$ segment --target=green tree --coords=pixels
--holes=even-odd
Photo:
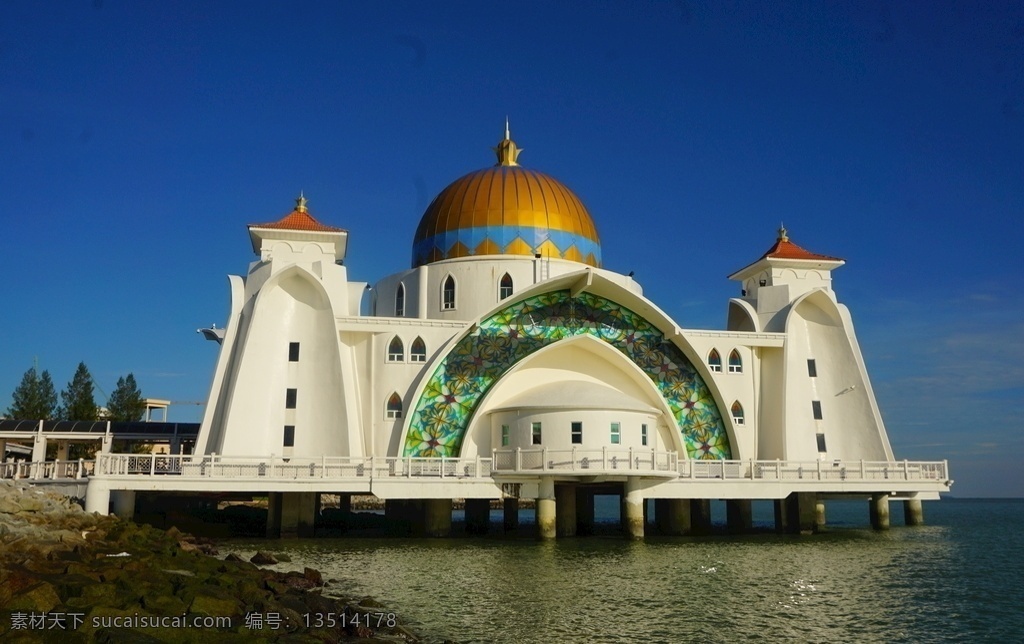
[[[98,417],[98,408],[95,401],[93,379],[88,369],[84,363],[80,362],[72,379],[61,393],[62,402],[61,415],[63,419],[74,421],[95,421]]]
[[[136,421],[141,420],[145,412],[145,404],[142,394],[137,385],[133,374],[129,373],[126,377],[120,377],[115,388],[109,397],[107,405],[108,419],[112,421]]]
[[[48,371],[44,370],[41,375],[37,374],[35,367],[26,371],[21,382],[12,394],[12,404],[7,411],[7,416],[13,419],[25,420],[50,419],[56,415],[57,407],[57,395]]]

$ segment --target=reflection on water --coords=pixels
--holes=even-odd
[[[947,524],[877,533],[867,529],[841,527],[813,537],[752,536],[748,537],[650,538],[639,544],[612,537],[577,538],[542,543],[529,540],[484,539],[402,540],[339,539],[268,542],[232,542],[224,547],[249,556],[257,547],[288,551],[294,562],[279,567],[315,566],[351,593],[372,595],[395,609],[429,639],[452,638],[460,642],[652,642],[764,640],[835,641],[957,641],[1015,636],[1024,626],[1019,615],[1021,564],[987,550],[965,557],[972,535],[992,541],[949,506]],[[971,570],[987,557],[1003,568],[979,579]],[[867,510],[859,504],[853,510],[855,522]],[[972,506],[959,502],[960,513],[970,512]],[[1022,526],[1017,505],[1017,544]],[[846,524],[841,510],[834,523]]]

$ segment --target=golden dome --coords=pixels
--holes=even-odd
[[[503,254],[565,259],[601,267],[601,249],[597,230],[589,214],[577,196],[560,182],[545,174],[523,168],[516,163],[521,149],[510,139],[507,124],[505,137],[494,149],[499,160],[495,166],[467,174],[449,185],[428,206],[418,226],[413,243],[413,267],[445,259],[470,256]]]

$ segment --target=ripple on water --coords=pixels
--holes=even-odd
[[[279,567],[315,567],[355,595],[372,595],[393,608],[433,642],[448,637],[461,642],[729,642],[754,640],[931,642],[1015,640],[1024,626],[1019,608],[1024,602],[1018,580],[1024,576],[1019,558],[999,549],[1013,543],[1024,548],[1021,520],[1014,530],[993,525],[994,533],[978,533],[970,519],[956,520],[955,505],[945,524],[880,533],[857,528],[833,529],[825,534],[801,538],[762,535],[742,538],[654,539],[636,544],[600,537],[544,543],[496,540],[317,540],[280,542],[294,562]],[[257,549],[280,549],[265,542],[233,542],[225,547],[249,557]]]

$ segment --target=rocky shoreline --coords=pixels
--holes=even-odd
[[[221,559],[212,544],[172,528],[166,531],[113,517],[87,513],[68,499],[16,481],[0,480],[0,640],[7,642],[209,642],[342,642],[346,641],[419,642],[390,610],[371,598],[344,597],[315,570],[280,572],[265,569],[231,554]],[[253,560],[270,562],[274,555],[262,553]]]

